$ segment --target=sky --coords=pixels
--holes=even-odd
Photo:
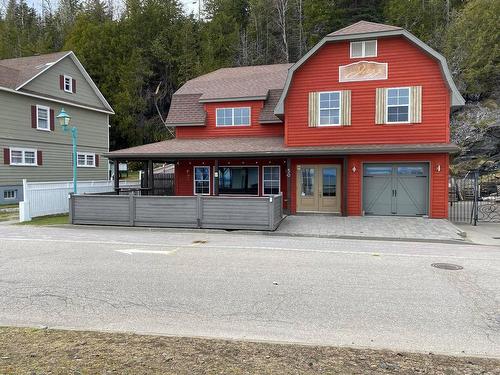
[[[193,12],[197,15],[198,9],[198,0],[180,0],[187,14]],[[58,4],[58,0],[27,0],[28,5],[33,6],[36,10],[41,10],[42,6],[42,3],[47,2],[51,3],[55,8]],[[0,10],[2,10],[4,5],[9,1],[7,0],[0,0]],[[118,5],[122,4],[122,0],[114,0]]]

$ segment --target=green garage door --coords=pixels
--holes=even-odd
[[[389,215],[412,216],[420,216],[428,214],[428,203],[429,197],[428,188],[428,165],[424,163],[400,163],[396,164],[365,164],[363,172],[363,209],[366,215]]]

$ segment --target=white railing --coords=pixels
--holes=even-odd
[[[23,200],[19,205],[19,222],[30,221],[32,218],[41,216],[68,213],[69,211],[69,195],[73,190],[73,181],[43,182],[28,182],[25,178],[23,181]],[[97,181],[78,181],[78,193],[81,194],[95,193],[112,192],[114,188],[114,180],[101,180]],[[125,188],[140,187],[140,181],[120,181],[120,188]]]

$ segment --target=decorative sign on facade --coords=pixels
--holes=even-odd
[[[388,66],[387,63],[382,63],[366,61],[360,61],[347,65],[343,66],[339,66],[339,82],[365,81],[366,80],[378,80],[387,79]]]

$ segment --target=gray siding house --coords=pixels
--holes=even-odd
[[[70,133],[64,133],[57,122],[56,117],[62,107],[72,118],[71,125],[78,128],[78,180],[103,180],[108,178],[108,161],[102,155],[109,151],[109,115],[115,113],[72,51],[12,59],[0,60],[0,159],[0,204],[22,201],[22,178],[31,181],[68,181],[72,179],[72,150]]]

